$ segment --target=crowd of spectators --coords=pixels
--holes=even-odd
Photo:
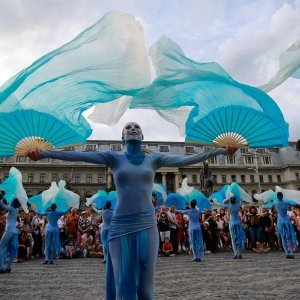
[[[60,230],[60,237],[61,245],[60,258],[94,257],[103,258],[103,249],[101,241],[101,228],[103,223],[102,216],[88,209],[79,213],[74,207],[70,213],[61,217],[58,222]],[[281,240],[277,230],[277,212],[252,206],[250,207],[242,206],[240,215],[245,231],[247,239],[245,248],[254,252],[261,253],[282,250]],[[160,241],[159,256],[174,256],[184,253],[191,253],[189,242],[189,234],[188,230],[189,220],[187,215],[181,214],[173,207],[166,207],[162,206],[156,210],[157,223]],[[31,210],[28,215],[21,211],[16,226],[19,230],[19,247],[18,256],[16,262],[37,258],[44,258],[45,230],[47,223],[46,217],[41,216]],[[214,253],[220,251],[231,251],[231,242],[229,230],[229,214],[225,207],[208,211],[202,214],[201,224],[204,243],[206,253]],[[294,227],[296,237],[300,246],[300,209],[289,209],[288,214]],[[6,210],[0,210],[0,239],[5,229]]]

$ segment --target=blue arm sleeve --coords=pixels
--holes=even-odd
[[[48,212],[41,212],[37,210],[32,209],[34,210],[33,211],[37,214],[44,216],[47,216],[48,214]]]
[[[162,154],[158,154],[158,159],[157,157],[156,164],[157,168],[164,167],[178,167],[191,165],[202,162],[212,157],[214,157],[218,155],[228,155],[228,153],[226,149],[222,148],[217,148],[219,149],[215,149],[202,153],[189,156],[174,156]]]
[[[96,213],[101,214],[102,214],[102,210],[99,210],[93,206],[93,209]]]
[[[80,161],[97,164],[101,164],[110,165],[110,156],[108,151],[104,152],[86,152],[66,151],[42,151],[40,155],[40,159],[49,158],[62,160],[71,161]]]
[[[0,201],[0,207],[1,207],[8,211],[13,211],[13,208],[8,205],[4,204],[2,198]]]

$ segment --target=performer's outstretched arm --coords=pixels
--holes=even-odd
[[[203,153],[187,156],[176,156],[161,154],[157,154],[158,158],[156,162],[158,168],[163,167],[178,167],[191,165],[202,162],[212,157],[214,157],[218,155],[228,155],[230,154],[226,149],[222,148],[217,148],[219,149],[214,149]]]
[[[15,210],[13,208],[8,205],[4,204],[3,199],[0,199],[0,207],[1,207],[8,211],[12,212]]]
[[[99,164],[104,164],[108,165],[109,163],[109,154],[106,152],[86,152],[66,151],[44,151],[40,153],[39,157],[40,159],[47,158],[57,159],[69,161],[82,161],[90,163]]]

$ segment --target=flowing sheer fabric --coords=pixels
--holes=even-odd
[[[86,29],[71,41],[57,49],[45,55],[7,81],[0,89],[0,111],[4,114],[20,111],[32,110],[41,113],[40,117],[46,122],[49,114],[78,133],[81,138],[77,137],[78,142],[83,142],[91,133],[90,127],[82,115],[84,111],[96,104],[109,102],[124,96],[131,96],[150,82],[150,71],[145,46],[143,29],[140,23],[136,21],[134,17],[126,13],[110,12],[95,24]],[[43,128],[29,133],[24,131],[23,138],[29,135],[43,137]],[[115,106],[112,101],[110,109]],[[96,107],[94,115],[98,112]],[[74,144],[74,139],[69,142]],[[110,116],[117,118],[121,116]],[[64,144],[68,146],[68,141]]]
[[[139,92],[133,99],[130,108],[146,108],[160,110],[164,110],[163,116],[182,127],[184,115],[175,111],[169,112],[167,110],[190,106],[192,110],[186,122],[185,128],[186,140],[208,144],[213,144],[220,135],[233,133],[242,137],[245,145],[266,147],[287,145],[288,135],[288,127],[278,106],[267,94],[257,88],[237,82],[216,63],[200,63],[192,60],[185,56],[180,47],[167,37],[161,37],[150,50],[150,55],[158,77],[150,85]]]
[[[9,172],[9,174],[8,178],[3,181],[0,185],[0,190],[4,190],[6,194],[5,195],[6,200],[9,202],[13,201],[17,197],[23,209],[26,213],[28,213],[28,209],[27,205],[28,197],[22,183],[22,175],[20,171],[16,168],[12,167]]]
[[[266,92],[268,92],[276,88],[277,87],[290,77],[294,77],[295,78],[300,79],[300,39],[299,39],[290,47],[284,52],[280,55],[279,61],[280,67],[279,65],[279,70],[277,73],[268,83],[261,86],[259,88]]]

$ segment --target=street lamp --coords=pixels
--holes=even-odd
[[[255,168],[248,168],[248,170],[251,170],[255,172],[257,176],[258,180],[258,192],[261,193],[261,185],[259,173],[258,166],[258,155],[256,152],[254,156],[255,158]]]

